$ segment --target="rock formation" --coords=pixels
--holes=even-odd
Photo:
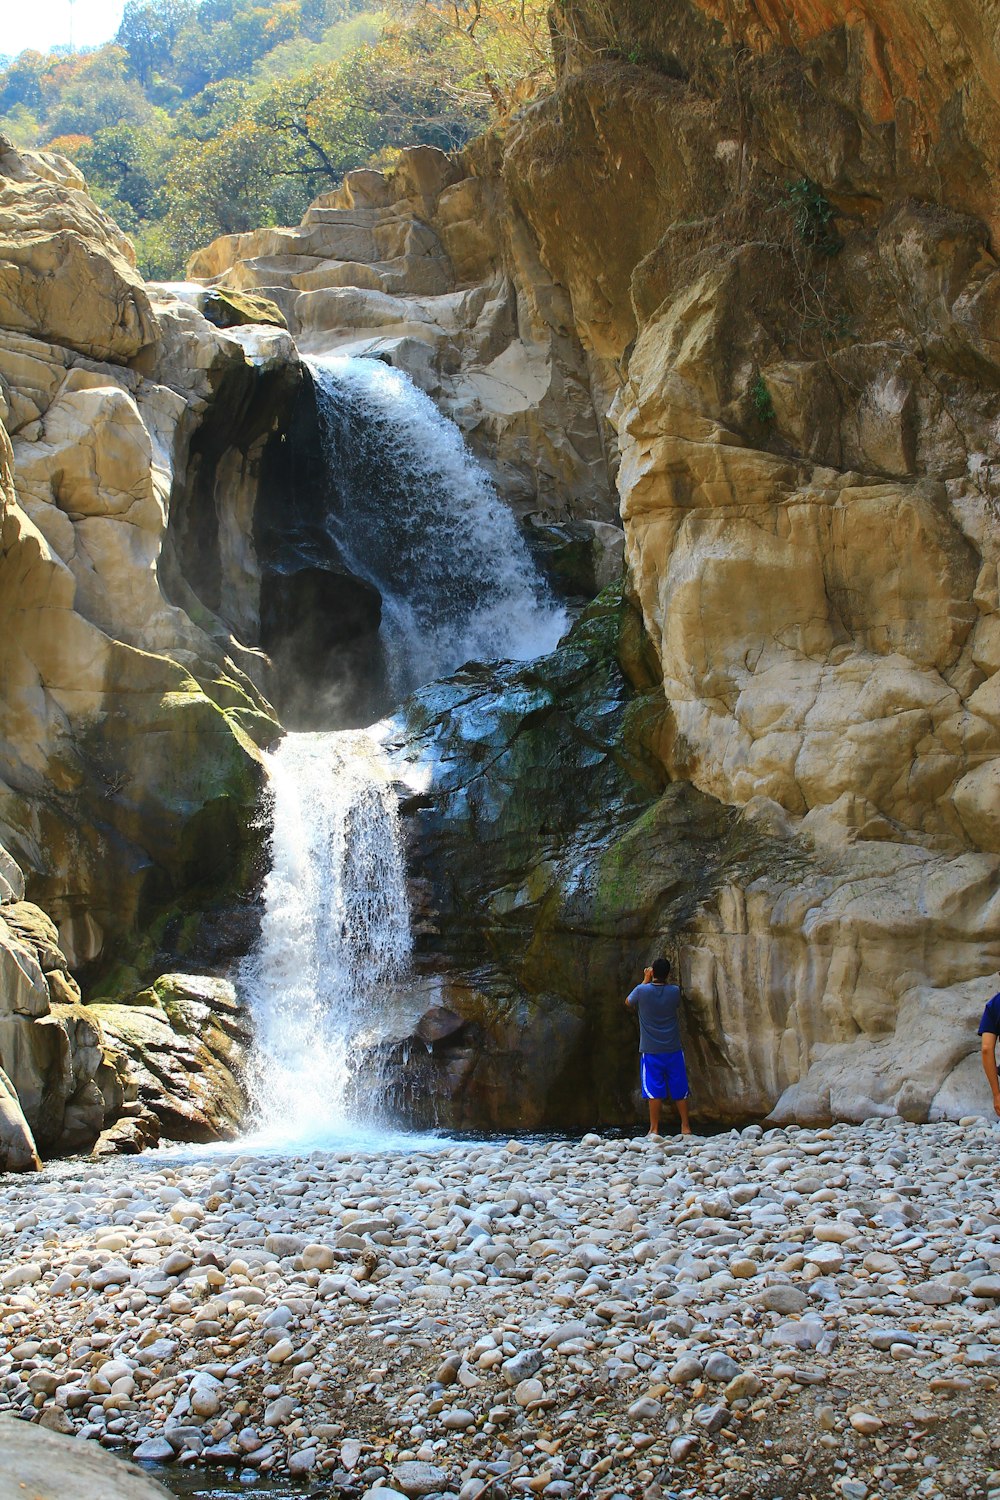
[[[572,332],[571,309],[563,288],[554,284],[539,260],[528,227],[510,214],[488,140],[453,159],[430,147],[407,150],[393,173],[351,171],[341,189],[317,199],[296,229],[266,229],[222,238],[191,258],[187,274],[207,287],[204,296],[252,289],[279,305],[303,353],[372,353],[401,367],[452,416],[493,471],[503,494],[520,512],[558,523],[570,518],[607,524],[614,516],[600,422],[594,411],[587,360]]]
[[[811,860],[793,881],[724,882],[680,939],[688,985],[726,1034],[730,1059],[704,1079],[707,1096],[810,1120],[896,1110],[919,1118],[977,1100],[972,1024],[996,967],[998,720],[991,707],[997,666],[997,536],[990,456],[998,410],[993,304],[1000,288],[977,178],[990,173],[996,120],[989,49],[974,49],[974,26],[946,27],[957,62],[911,93],[917,58],[938,43],[933,5],[846,12],[736,6],[723,26],[713,5],[615,6],[582,3],[565,7],[566,67],[561,89],[526,114],[508,141],[505,176],[554,277],[570,287],[580,340],[602,360],[625,368],[610,414],[617,430],[629,576],[661,665],[667,772],[793,837]],[[654,67],[610,65],[609,51],[622,47]]]
[[[687,992],[696,1099],[711,1118],[955,1117],[985,1107],[973,1027],[1000,959],[1000,586],[995,449],[1000,422],[995,195],[1000,95],[985,6],[894,0],[884,5],[752,0],[562,0],[555,8],[560,83],[509,125],[453,157],[419,147],[388,173],[354,172],[295,226],[223,238],[197,254],[183,287],[142,289],[123,241],[60,159],[0,153],[0,390],[2,495],[0,833],[29,876],[29,896],[55,920],[64,961],[104,1006],[107,1042],[130,1050],[133,1089],[170,1129],[228,1129],[240,1106],[231,1072],[200,1102],[188,1086],[204,1063],[191,1034],[208,1024],[224,1072],[244,1041],[228,992],[199,989],[195,968],[216,979],[252,934],[259,748],[276,733],[267,647],[284,670],[274,618],[344,605],[353,582],[326,556],[295,586],[278,476],[288,474],[295,528],[312,485],[311,394],[295,351],[373,354],[404,367],[460,425],[569,595],[613,585],[624,540],[625,594],[605,593],[556,655],[530,668],[472,669],[417,696],[402,715],[395,753],[432,764],[431,782],[408,807],[429,1034],[404,1067],[414,1092],[440,1089],[453,1122],[557,1124],[630,1117],[631,1036],[615,1029],[620,992],[655,946],[676,950]],[[378,601],[355,598],[358,638],[374,635]],[[66,289],[84,274],[93,291],[81,310]],[[184,1002],[149,984],[181,973]],[[45,275],[56,254],[73,272],[65,287]],[[310,638],[351,649],[330,626]]]
[[[5,1413],[0,1419],[0,1500],[20,1500],[26,1493],[38,1500],[54,1500],[69,1492],[81,1500],[164,1500],[168,1493],[137,1465],[105,1452],[96,1444],[80,1442],[72,1437],[72,1425],[64,1415],[61,1429],[54,1430],[51,1420],[42,1425],[24,1421]]]
[[[90,1143],[124,1103],[122,1086],[108,1086],[100,1028],[69,971],[118,995],[138,988],[153,951],[183,946],[214,961],[212,934],[233,902],[245,899],[258,852],[257,802],[263,776],[259,747],[279,731],[258,686],[265,660],[233,638],[223,621],[190,601],[174,569],[178,603],[164,581],[172,562],[165,546],[171,491],[188,466],[191,438],[220,390],[267,387],[266,335],[228,336],[173,298],[152,300],[131,266],[128,243],[90,200],[73,169],[59,159],[18,153],[5,142],[0,157],[0,226],[6,266],[0,310],[0,673],[3,685],[3,734],[0,743],[0,830],[41,908],[22,902],[19,875],[6,885],[0,1059],[40,1149],[66,1150]],[[241,432],[229,414],[228,472],[239,470]]]
[[[898,1111],[917,1119],[984,1107],[973,1025],[997,966],[998,801],[998,554],[993,456],[998,406],[994,308],[1000,283],[990,243],[997,106],[992,54],[976,12],[948,18],[920,0],[883,10],[672,2],[658,7],[581,0],[560,7],[561,85],[518,117],[500,146],[466,152],[443,191],[417,193],[403,172],[408,216],[418,205],[448,251],[452,203],[479,203],[474,244],[490,256],[452,254],[456,275],[496,265],[512,279],[522,324],[534,308],[577,353],[598,417],[610,424],[632,591],[656,655],[663,696],[657,739],[669,792],[685,782],[779,843],[788,856],[754,878],[712,859],[712,884],[680,924],[666,887],[620,950],[636,964],[652,944],[677,942],[703,1053],[697,1085],[707,1113],[824,1120]],[[283,254],[330,255],[325,224],[353,209],[353,240],[336,265],[297,262],[283,306],[304,339],[371,349],[386,327],[393,357],[420,368],[403,347],[414,336],[439,351],[427,386],[489,448],[467,405],[471,376],[450,372],[417,304],[434,302],[378,245],[403,203],[397,184],[366,176],[291,232],[214,246],[191,270],[270,286]],[[588,927],[544,976],[501,954],[512,1005],[583,1006],[583,1052],[599,1050],[601,996],[578,997],[568,967],[584,973],[599,941]],[[526,846],[518,825],[539,792],[533,768],[506,766],[507,869],[518,866],[532,891],[561,889],[541,830]],[[495,694],[496,749],[536,721],[503,680],[457,684],[433,734],[460,743],[467,704]],[[469,796],[452,797],[464,770],[457,750],[427,794],[419,841],[433,823],[452,852],[484,826]],[[458,960],[469,961],[470,890],[439,875],[433,904]],[[539,945],[549,933],[534,893],[521,911]],[[476,958],[494,963],[503,940],[479,931]],[[710,802],[689,847],[712,846]],[[579,789],[580,833],[589,827],[593,791]],[[503,424],[494,416],[490,435],[503,458]]]

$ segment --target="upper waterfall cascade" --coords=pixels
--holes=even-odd
[[[339,501],[327,521],[345,565],[379,590],[383,600],[382,634],[390,689],[396,701],[421,684],[441,678],[471,659],[529,659],[553,649],[567,625],[565,612],[552,601],[509,508],[500,500],[486,472],[465,447],[460,431],[405,374],[375,358],[336,357],[311,361],[327,462]]]
[[[265,912],[258,946],[242,966],[240,981],[255,1017],[257,1043],[250,1084],[260,1140],[305,1148],[367,1132],[378,1113],[378,1099],[358,1099],[356,1068],[366,1049],[384,1035],[384,1018],[405,979],[410,953],[409,919],[396,794],[375,731],[290,732],[268,759],[273,813],[272,866],[264,887]],[[396,700],[421,683],[446,675],[471,658],[527,659],[552,649],[566,626],[565,614],[551,600],[511,514],[464,446],[460,432],[404,374],[374,359],[334,358],[312,364],[332,485],[340,503],[327,521],[345,565],[379,589],[383,599],[382,633],[389,686]]]

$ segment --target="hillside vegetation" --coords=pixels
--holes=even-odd
[[[551,76],[551,51],[545,0],[280,0],[129,0],[114,41],[79,53],[24,51],[0,73],[0,129],[20,145],[62,151],[81,168],[95,197],[134,240],[141,271],[149,278],[178,277],[191,250],[220,234],[297,221],[310,201],[354,167],[378,162],[397,147],[423,143],[450,149],[458,146]]]

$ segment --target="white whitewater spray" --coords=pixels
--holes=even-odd
[[[353,1135],[373,1113],[351,1098],[355,1066],[386,996],[406,971],[410,953],[410,933],[396,799],[373,737],[363,732],[289,734],[268,758],[273,804],[272,867],[265,884],[265,913],[258,947],[242,967],[241,984],[255,1017],[256,1047],[249,1081],[259,1137],[269,1144],[307,1148]]]
[[[509,508],[500,500],[483,466],[467,451],[460,431],[403,372],[372,358],[334,356],[311,362],[329,470],[337,501],[327,523],[345,565],[379,589],[383,599],[382,633],[391,688],[397,700],[417,686],[448,675],[468,660],[531,659],[552,650],[568,625],[565,612],[554,603]]]

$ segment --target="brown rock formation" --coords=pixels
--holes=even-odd
[[[8,138],[0,136],[0,325],[75,350],[96,359],[124,362],[155,340],[155,329],[148,299],[129,240],[87,194],[81,175],[63,158],[15,151]]]
[[[254,436],[273,425],[281,393],[298,370],[287,335],[218,331],[193,309],[161,295],[155,311],[131,264],[129,243],[92,203],[76,173],[58,158],[16,153],[7,145],[0,154],[0,232],[7,269],[0,299],[0,675],[4,732],[0,746],[0,827],[43,911],[23,903],[4,906],[0,1061],[42,1153],[88,1145],[123,1105],[123,1084],[104,1062],[97,1015],[82,1005],[71,968],[115,994],[137,990],[159,946],[169,951],[175,927],[208,963],[227,947],[220,910],[247,893],[260,845],[256,803],[264,775],[258,744],[275,738],[278,724],[248,672],[261,678],[267,663],[187,591],[175,569],[172,596],[162,580],[171,496],[185,481],[190,443],[219,390],[241,386],[244,400],[229,403],[226,453],[241,454],[241,413],[254,405]],[[229,509],[216,524],[216,555],[240,550],[239,523]],[[275,376],[254,342],[284,338],[280,373]],[[240,486],[232,484],[232,503],[238,514]]]
[[[0,1170],[29,1170],[38,1165],[38,1150],[50,1153],[77,1150],[94,1142],[107,1117],[113,1117],[124,1100],[123,1082],[106,1047],[96,1015],[81,1003],[80,988],[70,974],[54,923],[36,906],[22,899],[24,885],[19,868],[0,846],[0,865],[5,873],[0,898]]]

